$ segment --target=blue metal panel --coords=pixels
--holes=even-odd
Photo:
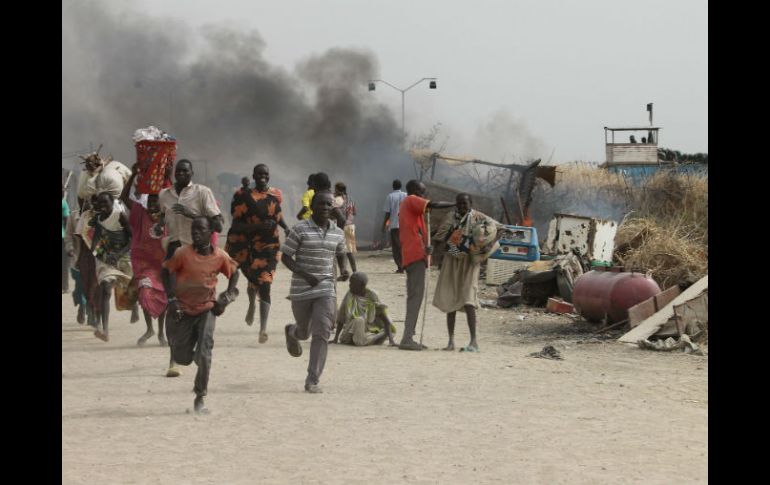
[[[513,235],[509,237],[504,237],[499,240],[500,248],[489,257],[493,259],[509,260],[528,261],[538,261],[540,257],[540,251],[538,241],[537,232],[534,227],[530,227],[505,225],[505,229]]]

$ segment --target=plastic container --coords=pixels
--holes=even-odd
[[[540,251],[538,243],[537,232],[534,227],[504,225],[503,236],[499,239],[500,248],[489,257],[492,259],[509,260],[518,261],[538,261],[540,258]]]
[[[572,295],[572,301],[577,312],[586,319],[593,322],[603,321],[606,317],[606,323],[619,322],[628,318],[628,309],[637,304],[661,292],[660,288],[654,280],[644,274],[635,272],[598,271],[592,270],[578,277],[575,282]]]
[[[139,172],[137,176],[137,188],[140,193],[149,194],[158,194],[162,188],[171,184],[165,179],[166,168],[173,164],[176,156],[176,141],[142,140],[135,144],[136,149],[137,161],[139,165]]]

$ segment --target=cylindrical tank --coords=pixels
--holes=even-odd
[[[602,321],[606,317],[608,323],[620,322],[628,317],[628,309],[637,304],[661,292],[660,288],[654,280],[642,273],[633,272],[598,271],[592,270],[578,277],[575,282],[573,292],[573,303],[577,312],[589,321],[596,322]]]

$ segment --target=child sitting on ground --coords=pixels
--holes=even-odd
[[[387,306],[381,303],[376,293],[366,288],[368,281],[367,275],[362,272],[354,272],[350,278],[350,288],[343,299],[337,315],[335,338],[330,342],[361,346],[381,344],[387,339],[390,346],[396,346],[393,336],[397,331],[387,315]]]

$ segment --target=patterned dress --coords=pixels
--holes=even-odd
[[[231,227],[228,232],[225,250],[238,264],[240,269],[252,286],[272,283],[277,264],[281,256],[280,252],[279,229],[278,223],[282,218],[281,207],[282,195],[279,189],[270,187],[264,192],[260,192],[256,188],[246,189],[241,188],[234,194],[231,206],[232,223],[258,224],[270,219],[276,222],[274,229],[251,232]]]

